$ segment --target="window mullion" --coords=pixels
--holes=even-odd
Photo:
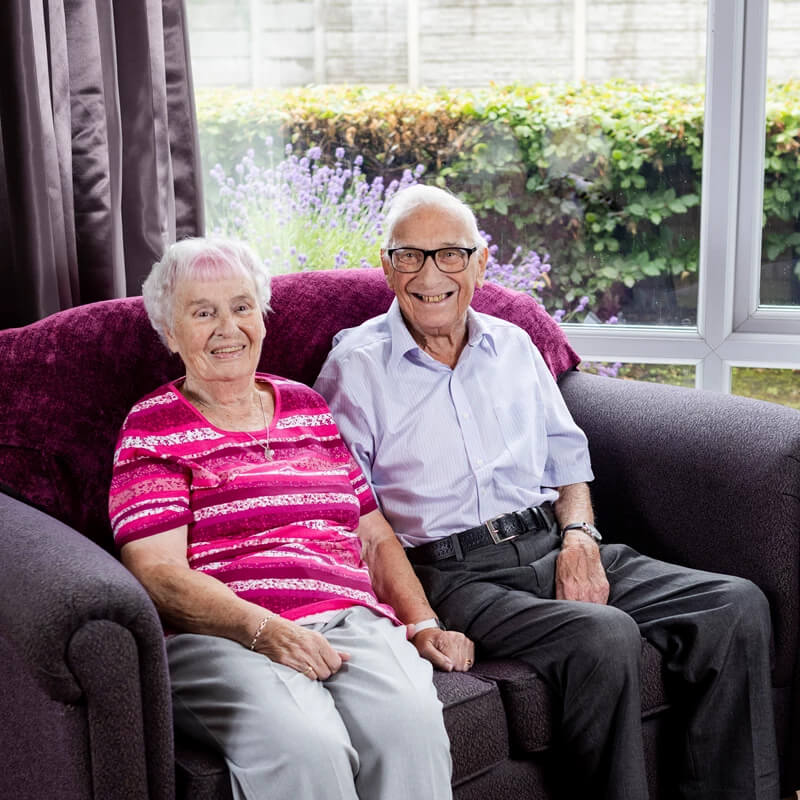
[[[734,329],[740,329],[744,325],[752,330],[753,324],[746,324],[758,310],[760,290],[762,220],[764,177],[766,88],[768,32],[768,0],[746,0],[741,115],[741,147],[739,157],[739,198],[735,268]]]
[[[698,303],[698,331],[713,352],[733,331],[734,272],[736,251],[736,227],[738,199],[745,16],[745,0],[709,0],[706,96]],[[708,368],[697,370],[698,387],[725,391],[724,370],[713,369],[709,363]]]

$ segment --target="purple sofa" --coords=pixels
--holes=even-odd
[[[106,498],[115,437],[128,408],[145,392],[182,373],[180,361],[167,353],[149,326],[139,297],[74,308],[29,326],[0,332],[0,715],[0,797],[21,800],[230,798],[227,771],[218,755],[173,735],[168,677],[160,621],[145,591],[114,556],[106,514]],[[570,369],[577,359],[558,329],[531,298],[489,285],[476,293],[474,306],[525,326],[542,350],[577,421],[588,434],[596,477],[593,490],[600,526],[609,541],[625,541],[654,556],[751,578],[768,594],[774,622],[774,697],[784,791],[800,787],[800,684],[798,666],[800,623],[800,412],[766,403],[699,391],[595,377]],[[550,745],[557,736],[558,710],[538,677],[525,664],[509,661],[479,661],[471,673],[435,675],[452,744],[456,800],[558,798],[560,769]],[[261,368],[312,384],[336,331],[384,311],[392,299],[379,270],[357,270],[276,277]],[[672,742],[669,694],[655,649],[643,644],[643,714],[652,797],[668,797]]]

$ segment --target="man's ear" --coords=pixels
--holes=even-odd
[[[393,281],[394,271],[391,265],[391,263],[385,249],[381,249],[380,253],[381,263],[386,279],[388,286],[394,290]]]
[[[483,286],[485,282],[485,273],[488,260],[488,247],[483,247],[478,254],[478,268],[476,280],[476,287],[479,288]]]

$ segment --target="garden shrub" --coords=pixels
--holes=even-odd
[[[249,149],[257,162],[281,157],[286,142],[299,154],[318,147],[319,163],[333,166],[342,147],[351,161],[359,157],[363,180],[401,180],[405,171],[425,168],[421,180],[447,186],[471,204],[506,264],[534,263],[519,253],[547,254],[554,269],[537,273],[537,290],[551,309],[559,302],[573,309],[581,296],[589,296],[602,319],[617,312],[624,292],[643,281],[657,281],[677,292],[697,282],[703,111],[703,87],[652,88],[616,81],[603,84],[571,86],[537,85],[413,92],[356,87],[320,87],[298,90],[204,90],[197,93],[201,146],[208,169],[219,163],[229,177]],[[792,83],[769,88],[765,190],[766,256],[794,259],[800,248],[800,181],[796,179],[800,170],[800,84]],[[210,225],[219,222],[219,201],[215,184],[208,184]],[[693,314],[689,299],[682,314]]]

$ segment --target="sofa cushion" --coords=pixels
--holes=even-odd
[[[486,771],[509,758],[509,740],[506,713],[498,686],[493,682],[472,673],[445,673],[436,671],[434,675],[434,683],[443,706],[444,721],[450,738],[453,760],[453,782],[454,786]]]
[[[552,744],[554,726],[557,715],[552,694],[533,668],[520,661],[498,659],[479,662],[473,672],[496,683],[500,691],[508,720],[509,734],[512,753],[536,753],[548,749]],[[647,718],[658,714],[667,708],[667,704],[662,676],[661,657],[657,650],[648,643],[643,641],[641,668],[643,718]]]
[[[387,310],[394,296],[387,285],[382,270],[373,268],[336,271],[320,271],[277,276],[273,281],[272,313],[267,317],[267,332],[261,369],[309,384],[313,384],[330,349],[333,335],[343,328],[352,327]],[[579,364],[579,358],[568,342],[562,329],[532,297],[492,284],[486,284],[475,292],[472,305],[475,310],[501,317],[520,326],[528,332],[555,377]]]

